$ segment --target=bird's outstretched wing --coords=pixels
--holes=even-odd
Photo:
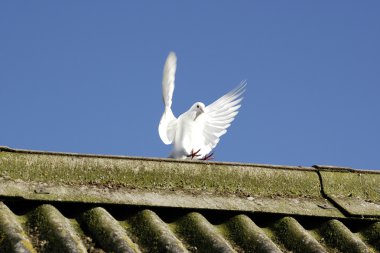
[[[244,79],[237,87],[214,102],[206,107],[203,119],[203,127],[204,147],[202,151],[208,153],[216,146],[220,139],[220,137],[226,133],[228,128],[236,115],[238,114],[238,110],[241,106],[240,104],[243,98],[242,96],[245,90],[246,85],[246,81]]]
[[[176,56],[174,52],[170,52],[167,58],[165,63],[163,72],[162,89],[163,94],[162,94],[165,107],[169,107],[170,109],[172,102],[172,98],[174,90],[175,84],[175,80],[176,64],[177,60]]]
[[[173,92],[174,92],[175,82],[176,63],[177,59],[174,52],[170,52],[166,60],[164,67],[163,73],[162,88],[162,92],[163,100],[165,107],[165,109],[160,121],[158,130],[161,140],[166,144],[171,144],[174,138],[176,129],[177,119],[173,114],[171,108]]]

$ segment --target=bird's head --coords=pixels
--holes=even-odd
[[[198,116],[205,112],[206,108],[205,110],[205,106],[204,104],[200,102],[196,102],[191,108],[190,111],[195,112],[195,116],[194,120],[196,120]]]

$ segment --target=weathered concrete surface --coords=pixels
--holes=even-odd
[[[15,216],[7,206],[0,202],[0,252],[5,252],[28,253],[37,253],[33,247],[31,242],[24,231],[22,226]]]
[[[124,157],[120,158],[112,157],[95,157],[79,155],[67,155],[39,153],[33,154],[14,152],[0,152],[0,175],[4,178],[29,182],[53,183],[71,185],[93,185],[106,188],[119,188],[174,191],[181,190],[194,194],[201,193],[209,193],[220,195],[234,194],[239,196],[296,197],[316,198],[320,197],[320,186],[318,177],[312,168],[282,167],[268,167],[257,165],[192,162],[172,160],[135,158]]]
[[[380,216],[380,173],[373,171],[364,171],[340,168],[335,169],[331,167],[317,167],[320,172],[323,184],[323,192],[327,195],[344,209],[344,210],[353,215],[362,216],[364,215],[369,216]]]
[[[342,208],[353,215],[379,216],[380,173],[316,167],[300,167],[190,161],[182,161],[166,159],[88,155],[16,150],[0,147],[0,196],[21,198],[33,200],[60,201],[92,203],[127,204],[133,205],[245,211],[322,216],[329,217],[345,217],[347,213],[341,213]]]
[[[205,247],[215,251],[238,252],[380,252],[380,217],[375,209],[367,209],[366,203],[375,206],[378,202],[378,182],[380,173],[319,166],[312,168],[247,164],[191,162],[161,159],[64,154],[6,149],[0,147],[0,201],[0,242],[0,249],[6,252],[161,252],[201,252]]]

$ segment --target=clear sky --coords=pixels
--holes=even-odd
[[[209,104],[233,88],[243,79],[248,79],[248,87],[240,113],[215,149],[216,161],[225,161],[308,166],[316,164],[325,164],[367,169],[380,169],[380,1],[301,1],[0,1],[0,145],[23,149],[155,157],[167,157],[171,147],[163,144],[158,135],[157,128],[163,109],[161,94],[162,69],[167,53],[176,51],[178,61],[173,110],[177,116],[197,101]]]

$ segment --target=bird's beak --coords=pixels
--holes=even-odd
[[[203,108],[199,108],[199,112],[198,110],[194,119],[195,121],[198,117],[198,116],[202,114],[203,112],[204,114],[204,109]]]

